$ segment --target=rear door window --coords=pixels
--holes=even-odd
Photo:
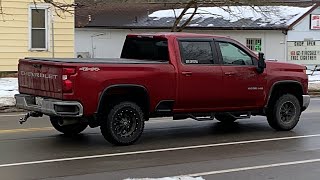
[[[122,51],[121,58],[132,59],[144,60],[148,60],[152,61],[153,60],[158,61],[169,62],[169,58],[168,43],[166,39],[143,38],[127,38],[124,44],[124,46]]]
[[[183,63],[188,64],[214,64],[214,57],[211,45],[211,42],[207,41],[181,41],[180,44],[180,48],[183,59]]]

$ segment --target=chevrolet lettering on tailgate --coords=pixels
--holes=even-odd
[[[40,73],[28,72],[22,71],[20,72],[21,76],[27,76],[35,78],[39,78],[52,79],[57,79],[58,75],[50,74],[46,74]]]

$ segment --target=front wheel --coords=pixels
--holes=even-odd
[[[79,123],[67,125],[61,126],[59,123],[59,121],[63,120],[60,117],[50,117],[50,121],[53,127],[58,131],[64,134],[69,135],[76,135],[80,133],[86,129],[88,125],[87,123]]]
[[[132,102],[121,102],[113,107],[104,117],[103,121],[101,124],[101,132],[105,139],[111,143],[115,145],[129,145],[135,143],[139,139],[142,134],[144,127],[144,116],[143,112],[140,107],[136,104]]]
[[[298,98],[291,94],[284,94],[278,99],[274,105],[271,105],[270,109],[268,110],[267,117],[268,122],[271,127],[277,130],[282,131],[288,131],[293,129],[297,124],[300,118],[301,112],[301,108]]]

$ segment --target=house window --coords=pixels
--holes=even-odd
[[[30,10],[30,41],[29,39],[30,45],[30,49],[33,50],[47,50],[48,48],[48,21],[48,14],[47,16],[48,11],[47,8],[43,7],[37,7],[39,6],[35,7],[31,7]]]
[[[246,46],[253,51],[260,52],[261,52],[262,48],[261,50],[262,42],[261,38],[249,38],[247,39],[246,40]]]

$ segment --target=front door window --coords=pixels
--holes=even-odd
[[[251,56],[250,56],[241,49],[230,43],[226,42],[218,42],[222,57],[222,61],[224,65],[253,65],[253,62]]]

